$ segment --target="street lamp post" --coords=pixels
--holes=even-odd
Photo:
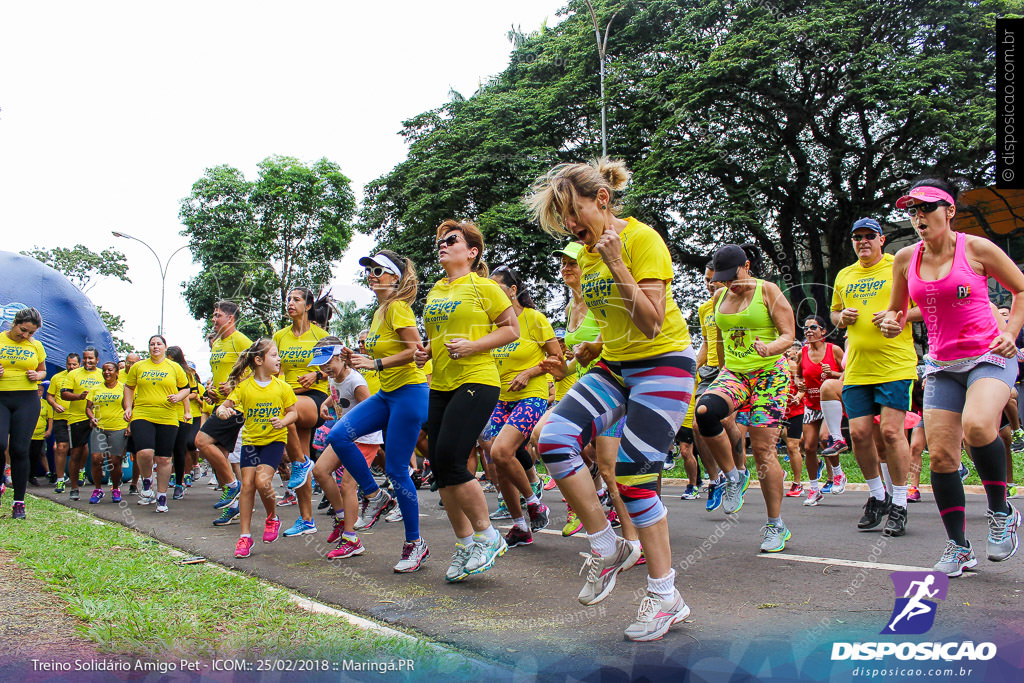
[[[144,245],[153,254],[157,261],[161,276],[161,300],[160,321],[158,329],[158,334],[163,335],[165,289],[167,270],[171,260],[178,253],[189,246],[185,245],[176,250],[167,258],[166,262],[161,262],[161,260],[155,251],[149,244],[138,238],[119,231],[112,231],[112,235],[116,237],[128,239],[136,241]]]
[[[599,68],[601,113],[602,156],[607,156],[606,131],[606,111],[604,82],[605,76],[606,48],[611,26],[618,12],[614,13],[608,21],[605,28],[603,39],[596,13],[590,0],[584,0],[590,12],[595,31],[595,36],[600,62]]]

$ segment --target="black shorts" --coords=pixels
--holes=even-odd
[[[238,439],[238,435],[244,424],[244,417],[242,413],[236,411],[232,416],[226,420],[218,417],[214,411],[199,430],[208,436],[217,444],[229,453],[233,452]]]
[[[52,434],[56,443],[70,443],[70,435],[69,426],[67,420],[61,419],[54,419]]]
[[[88,446],[92,429],[89,420],[88,419],[76,422],[69,425],[69,431],[70,447],[75,448],[83,446]]]
[[[675,442],[679,444],[685,443],[690,444],[694,444],[694,433],[692,427],[681,426],[675,437]]]
[[[313,400],[316,406],[317,416],[317,422],[313,429],[316,429],[323,425],[325,421],[323,417],[321,417],[320,411],[322,404],[328,399],[328,394],[318,390],[309,390],[304,393],[296,394],[296,398],[303,396],[307,397]]]
[[[276,470],[281,463],[285,449],[285,442],[278,441],[268,444],[259,446],[255,445],[243,445],[241,449],[240,464],[242,468],[264,465],[268,466]]]
[[[786,438],[791,439],[799,439],[802,437],[803,421],[803,413],[788,417],[785,423],[786,429]]]
[[[135,444],[139,450],[153,450],[156,457],[173,457],[174,445],[178,430],[178,424],[169,425],[159,424],[144,420],[132,420],[131,425],[131,431]]]

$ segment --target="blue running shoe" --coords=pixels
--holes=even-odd
[[[286,488],[293,490],[300,488],[309,480],[314,464],[311,458],[307,457],[305,461],[301,463],[291,463],[291,475]]]
[[[283,532],[283,537],[290,537],[317,533],[317,528],[314,520],[305,520],[300,517],[291,527]]]
[[[833,481],[830,479],[826,484],[821,487],[821,491],[823,494],[832,492],[833,485]]]
[[[961,462],[960,467],[958,473],[962,481],[965,481],[970,475],[970,471],[965,463]]]
[[[725,487],[725,483],[721,481],[709,483],[708,492],[708,497],[706,505],[706,510],[709,512],[716,510],[721,506]]]
[[[239,518],[240,514],[237,504],[224,509],[220,517],[212,522],[214,526],[223,526],[228,525]]]
[[[224,487],[221,497],[214,505],[215,510],[230,506],[236,502],[241,490],[240,484],[237,480],[233,483]]]
[[[749,487],[751,477],[749,468],[743,470],[743,475],[742,488],[741,493],[745,494]]]
[[[823,461],[819,460],[817,471],[815,479],[820,481],[825,466]]]

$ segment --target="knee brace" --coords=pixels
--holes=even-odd
[[[731,412],[731,406],[725,399],[718,395],[705,393],[700,399],[697,406],[694,418],[701,436],[710,438],[719,435],[724,429],[721,423]]]

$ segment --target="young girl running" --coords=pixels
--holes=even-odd
[[[119,380],[118,365],[112,361],[106,361],[102,367],[103,385],[90,389],[86,401],[86,412],[92,431],[90,438],[91,464],[93,481],[95,487],[89,500],[90,504],[98,504],[103,497],[102,480],[105,458],[109,464],[112,503],[121,503],[122,466],[126,450],[128,424],[125,420],[125,412],[128,408],[123,384]]]
[[[262,541],[268,544],[277,540],[281,523],[276,514],[276,499],[272,484],[273,477],[284,454],[289,425],[293,424],[297,417],[295,393],[287,382],[276,376],[281,371],[281,360],[276,346],[269,338],[260,338],[240,355],[226,381],[235,388],[217,410],[218,417],[228,421],[237,413],[244,421],[242,432],[241,483],[239,506],[241,521],[241,534],[235,548],[235,557],[242,558],[249,557],[252,549],[251,520],[255,496],[258,491],[267,514]],[[251,375],[244,380],[240,378],[251,371]]]

